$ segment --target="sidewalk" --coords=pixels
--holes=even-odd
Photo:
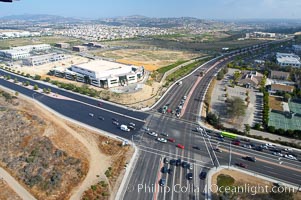
[[[268,138],[272,140],[277,140],[289,142],[301,145],[301,140],[290,138],[285,137],[274,134],[273,134],[266,132],[256,130],[252,129],[250,131],[250,135],[261,136],[262,136],[264,140],[264,138]]]

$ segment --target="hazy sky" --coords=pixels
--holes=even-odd
[[[301,19],[301,0],[21,0],[10,3],[0,3],[0,16],[24,14],[52,14],[70,17],[93,18],[110,17],[136,15],[142,15],[152,17],[180,17],[185,16],[210,19],[226,19],[267,18],[296,18]]]

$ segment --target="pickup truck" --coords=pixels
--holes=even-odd
[[[120,128],[123,132],[124,131],[129,132],[131,130],[125,125],[121,125]]]

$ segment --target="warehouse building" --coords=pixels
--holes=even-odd
[[[28,57],[30,56],[29,52],[25,51],[9,50],[0,50],[0,56],[3,57],[15,60],[23,59]]]
[[[95,60],[89,62],[71,66],[71,71],[72,71],[83,76],[78,77],[77,81],[86,82],[88,81],[91,84],[98,87],[106,88],[117,87],[115,86],[126,85],[131,83],[135,83],[142,80],[144,76],[144,67],[140,67],[113,62],[102,60]]]
[[[56,42],[55,47],[60,48],[68,48],[71,46],[67,43],[57,43]]]
[[[48,44],[39,44],[37,45],[30,45],[22,46],[14,47],[10,48],[13,50],[20,51],[25,51],[29,52],[34,51],[42,51],[46,50],[51,49],[51,46]]]
[[[46,64],[52,62],[54,62],[66,59],[68,56],[63,55],[65,54],[46,54],[44,55],[32,56],[28,58],[23,60],[23,64],[26,65],[30,66],[34,66]]]
[[[80,52],[87,51],[88,50],[86,46],[73,46],[72,50],[75,51]]]
[[[283,67],[289,66],[296,67],[301,67],[300,57],[294,54],[284,53],[278,53],[276,54],[277,64]]]

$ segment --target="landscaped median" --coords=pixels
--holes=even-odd
[[[301,199],[301,195],[297,187],[291,185],[279,183],[279,181],[267,177],[261,176],[251,172],[241,170],[234,167],[229,168],[225,166],[226,167],[219,167],[217,170],[213,169],[208,173],[207,190],[207,199],[280,199],[278,200],[287,199],[285,200]]]

